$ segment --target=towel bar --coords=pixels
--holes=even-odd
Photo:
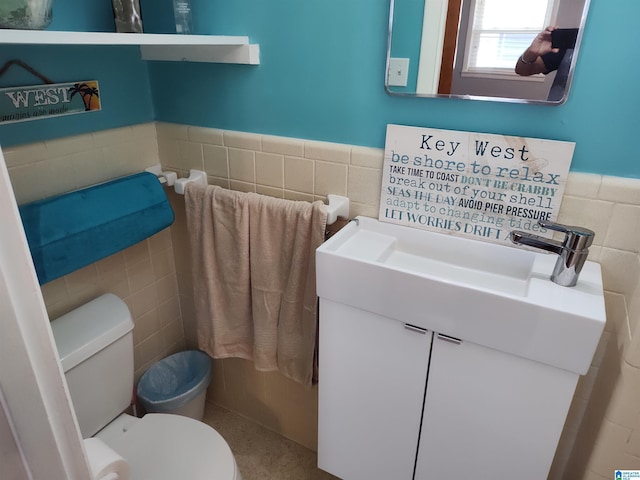
[[[173,172],[163,171],[160,164],[157,164],[152,167],[145,169],[145,171],[155,174],[158,178],[160,182],[169,186],[174,186],[176,193],[183,195],[187,184],[194,182],[198,184],[207,185],[207,174],[203,171],[191,169],[189,177],[177,179],[177,174]],[[331,194],[327,195],[328,202],[327,209],[327,225],[335,223],[338,217],[348,219],[349,215],[350,201],[348,197]]]
[[[206,172],[192,169],[188,178],[181,178],[176,180],[175,187],[175,191],[179,194],[184,195],[186,185],[190,183],[194,183],[204,185],[208,185]]]
[[[177,173],[168,171],[163,172],[160,164],[157,164],[144,170],[147,172],[152,173],[157,176],[160,183],[165,184],[168,186],[173,186],[177,179]]]

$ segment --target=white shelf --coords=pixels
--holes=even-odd
[[[140,45],[141,57],[145,60],[204,62],[219,63],[232,63],[256,65],[260,63],[258,44],[250,44],[247,36],[220,36],[198,35],[152,34],[115,33],[105,32],[76,32],[21,30],[0,30],[0,44],[43,45]]]

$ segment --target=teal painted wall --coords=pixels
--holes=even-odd
[[[640,101],[636,95],[640,64],[636,59],[637,20],[640,16],[640,2],[633,0],[592,0],[576,76],[568,102],[560,106],[540,106],[442,99],[417,99],[393,97],[386,94],[383,87],[389,2],[366,0],[325,0],[320,2],[245,0],[193,0],[196,33],[246,34],[261,47],[261,66],[150,64],[150,74],[157,119],[197,125],[378,147],[384,146],[385,124],[392,123],[545,138],[577,142],[571,170],[628,177],[640,177],[640,157],[635,150],[635,139],[640,133]],[[616,47],[607,41],[616,31]]]
[[[139,49],[135,47],[105,47],[91,48],[76,46],[18,46],[0,48],[0,66],[7,60],[16,58],[20,59],[56,83],[61,83],[86,80],[98,80],[102,105],[102,111],[0,125],[0,146],[9,146],[40,141],[153,121],[154,115],[146,63],[140,60]],[[13,66],[0,80],[0,87],[42,84],[40,80],[17,66]]]
[[[261,46],[261,66],[151,62],[148,67],[136,57],[138,50],[126,48],[50,47],[3,48],[0,60],[22,56],[57,81],[97,78],[101,83],[105,108],[102,112],[0,127],[0,144],[15,144],[142,122],[154,118],[163,121],[377,147],[384,147],[385,125],[391,123],[575,141],[577,145],[571,170],[640,178],[640,164],[634,141],[640,130],[640,101],[635,93],[640,71],[640,62],[635,61],[636,21],[640,14],[640,2],[633,0],[593,0],[575,80],[567,104],[555,107],[441,99],[416,99],[388,96],[383,88],[389,1],[362,0],[310,2],[295,0],[192,0],[195,33],[246,35]],[[57,0],[52,28],[69,29],[87,20],[80,0]],[[151,4],[143,0],[142,15],[147,31],[171,31],[171,19],[166,0]],[[113,22],[104,4],[93,13],[90,29],[105,29]],[[617,47],[607,41],[615,30]],[[9,77],[2,77],[0,86],[10,85]],[[143,86],[150,79],[151,93]]]

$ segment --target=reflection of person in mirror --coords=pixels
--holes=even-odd
[[[554,26],[550,26],[536,35],[530,46],[524,51],[517,61],[515,68],[515,73],[522,76],[527,76],[537,74],[546,74],[556,71],[556,75],[550,90],[547,100],[552,101],[558,101],[563,98],[573,55],[574,48],[554,48],[552,42],[552,32],[558,28]]]

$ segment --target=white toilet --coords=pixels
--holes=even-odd
[[[53,332],[83,438],[95,436],[128,462],[131,480],[173,480],[182,478],[192,480],[242,480],[234,458],[228,445],[219,433],[208,425],[188,417],[170,414],[150,413],[140,419],[123,413],[130,406],[134,384],[133,371],[133,322],[126,304],[113,294],[106,294],[51,322]]]

